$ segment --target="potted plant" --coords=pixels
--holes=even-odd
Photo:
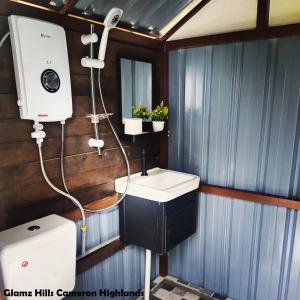
[[[128,118],[124,119],[125,129],[125,134],[133,135],[140,134],[143,132],[143,126],[142,124],[143,120],[148,119],[150,114],[150,113],[145,106],[135,106],[132,108],[132,112],[133,118]]]
[[[132,111],[133,115],[134,118],[138,118],[144,120],[148,119],[150,115],[150,113],[146,107],[144,106],[133,106],[133,107]]]
[[[165,102],[161,101],[160,105],[157,106],[150,114],[153,126],[153,131],[156,132],[163,131],[165,122],[168,118],[168,107],[164,105],[164,103]]]

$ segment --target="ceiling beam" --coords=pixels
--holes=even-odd
[[[178,49],[184,48],[188,48],[201,47],[211,45],[231,43],[247,41],[256,40],[275,38],[293,36],[300,36],[300,23],[296,24],[284,25],[281,26],[269,27],[264,30],[259,30],[255,29],[232,32],[212,35],[192,38],[178,40],[174,40],[166,42],[166,47],[168,51]]]
[[[211,0],[203,0],[196,6],[187,14],[173,27],[163,36],[161,38],[162,41],[165,41],[171,36],[181,27],[189,20],[198,12],[208,4]]]
[[[171,50],[183,48],[189,48],[220,44],[248,41],[292,36],[300,36],[300,23],[283,25],[279,26],[274,26],[270,27],[269,22],[270,0],[258,0],[257,11],[257,17],[256,26],[254,29],[244,30],[233,32],[223,33],[205,36],[201,36],[197,37],[170,41],[166,42],[166,48],[168,51]]]
[[[6,1],[0,2],[0,14],[2,11],[2,7],[6,7],[9,8],[9,7],[13,2],[17,3],[26,7],[30,7],[36,9],[44,10],[52,12],[57,12],[57,11],[56,7],[49,5],[50,4],[41,3],[41,1],[20,0],[8,0]]]
[[[268,28],[269,24],[269,14],[270,0],[258,0],[257,11],[257,17],[256,28],[258,31],[265,30]]]
[[[65,14],[72,10],[75,5],[80,1],[78,0],[67,0],[65,4],[59,11],[60,14]]]

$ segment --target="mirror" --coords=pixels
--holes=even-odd
[[[152,74],[153,64],[149,62],[127,58],[120,58],[121,72],[121,88],[122,110],[122,123],[125,118],[132,118],[132,106],[145,106],[148,110],[152,110]]]

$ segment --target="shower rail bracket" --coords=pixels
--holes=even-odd
[[[107,119],[109,117],[114,115],[114,113],[108,113],[107,115],[105,114],[90,114],[86,115],[86,119],[87,118],[91,119],[91,123],[94,124],[100,123],[99,122],[100,120]]]

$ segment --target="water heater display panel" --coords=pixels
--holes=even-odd
[[[16,78],[18,97],[18,104],[20,108],[20,114],[22,119],[28,119],[42,122],[61,121],[71,117],[72,115],[72,100],[70,78],[68,55],[65,32],[62,27],[51,23],[29,18],[17,16],[9,16],[9,22]]]

